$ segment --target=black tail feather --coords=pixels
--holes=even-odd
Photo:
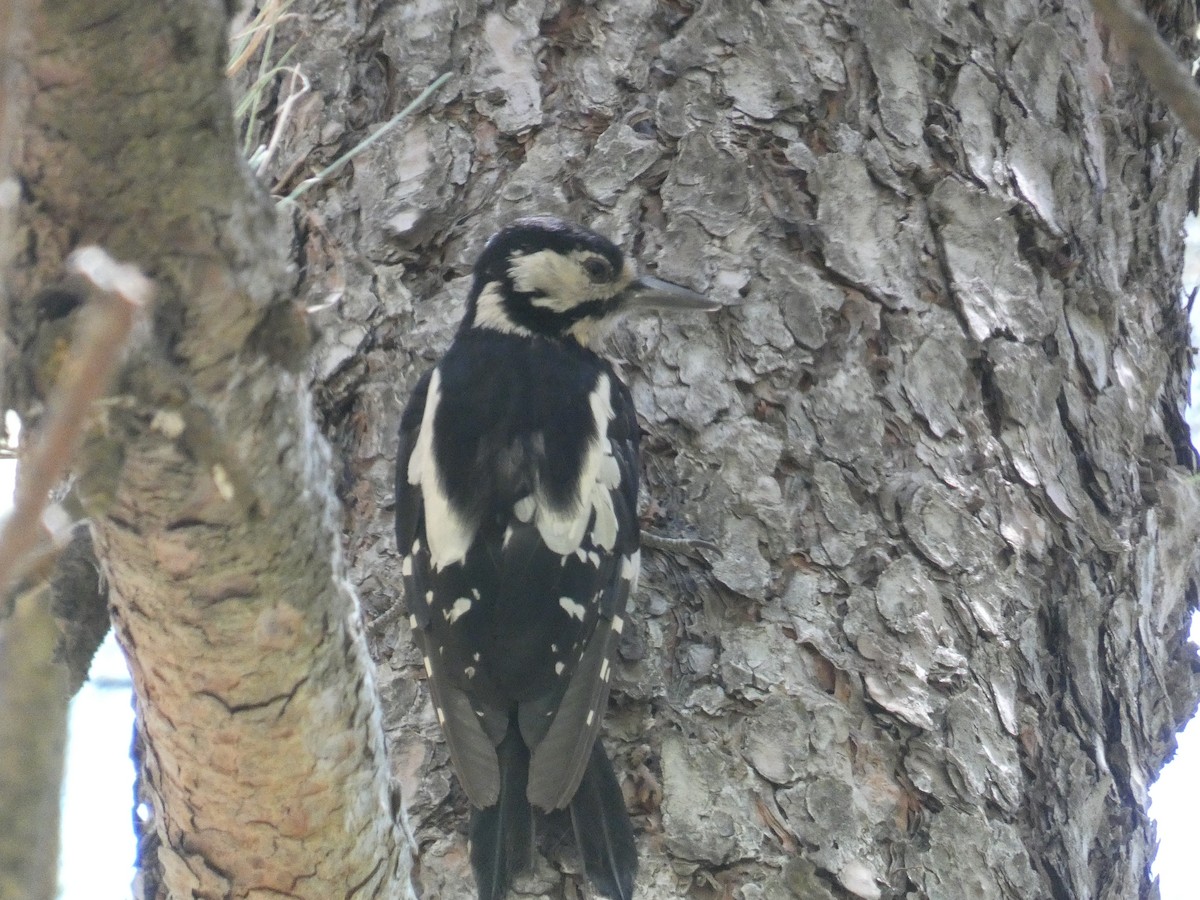
[[[533,829],[532,809],[526,797],[530,753],[519,736],[517,727],[512,724],[504,741],[497,748],[501,777],[500,795],[496,804],[488,808],[472,810],[469,833],[471,861],[478,889],[479,900],[503,900],[516,875],[528,869],[531,865]]]
[[[597,738],[579,788],[570,805],[571,820],[587,877],[599,892],[612,900],[632,900],[637,858],[632,826],[620,787],[601,742]]]

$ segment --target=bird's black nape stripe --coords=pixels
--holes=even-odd
[[[615,311],[620,304],[619,299],[587,301],[564,311],[556,311],[533,304],[534,295],[513,290],[509,280],[506,290],[512,301],[506,308],[513,322],[537,334],[565,334],[570,328],[586,318],[601,319]]]

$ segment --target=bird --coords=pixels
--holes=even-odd
[[[713,311],[721,305],[694,290],[641,274],[615,243],[588,228],[549,215],[517,219],[491,236],[477,259],[461,325],[441,360],[420,378],[401,416],[396,475],[396,538],[412,637],[423,658],[431,699],[459,781],[472,807],[467,839],[479,900],[502,900],[517,875],[531,867],[536,821],[570,821],[588,881],[605,897],[632,900],[637,866],[634,832],[618,780],[598,735],[609,695],[617,648],[639,572],[639,428],[631,392],[596,346],[621,315],[649,309]]]

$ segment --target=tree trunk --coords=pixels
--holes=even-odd
[[[6,20],[0,46],[21,50],[6,74],[1,120],[20,123],[19,139],[4,146],[21,188],[2,195],[16,211],[6,322],[15,353],[6,358],[6,407],[16,407],[36,434],[44,404],[55,414],[54,370],[78,363],[67,347],[77,314],[77,285],[58,282],[66,252],[92,242],[143,268],[155,281],[158,300],[129,354],[114,395],[97,408],[77,465],[75,491],[86,510],[110,589],[110,612],[132,672],[143,752],[141,778],[149,813],[138,897],[411,897],[409,846],[394,808],[377,694],[355,595],[345,578],[327,444],[316,429],[310,394],[300,376],[306,335],[295,308],[285,232],[239,156],[225,67],[229,49],[224,6],[203,0],[172,3],[120,2],[29,2],[27,15]]]
[[[739,305],[711,322],[631,322],[608,345],[633,388],[647,433],[643,514],[651,532],[713,539],[722,549],[702,559],[649,551],[606,729],[641,833],[639,897],[1129,898],[1155,896],[1147,790],[1195,703],[1199,682],[1184,630],[1195,595],[1199,506],[1181,412],[1187,368],[1185,316],[1179,305],[1180,231],[1194,158],[1173,123],[1084,2],[1049,11],[1031,4],[545,2],[523,0],[484,7],[465,2],[357,9],[326,5],[295,24],[296,63],[317,85],[278,154],[277,172],[310,154],[329,159],[445,70],[456,76],[433,113],[361,156],[352,175],[314,201],[315,217],[348,254],[342,303],[316,317],[327,423],[343,457],[349,553],[367,606],[379,614],[396,601],[400,579],[388,530],[396,416],[415,379],[447,344],[461,311],[472,259],[491,230],[520,214],[550,212],[581,220],[619,240],[658,273]],[[463,836],[464,811],[402,617],[389,616],[374,630],[390,738],[422,849],[425,897],[473,898]],[[578,864],[550,855],[526,884],[531,895],[562,896]],[[1189,7],[1157,10],[1169,39],[1193,33]]]
[[[474,898],[465,848],[465,798],[454,780],[402,615],[390,509],[397,415],[412,384],[448,342],[461,311],[472,261],[490,231],[521,213],[550,212],[581,220],[619,241],[653,271],[737,305],[712,321],[631,322],[608,345],[633,390],[645,428],[643,520],[649,532],[714,540],[721,553],[647,551],[605,731],[639,831],[639,898],[1120,898],[1155,896],[1147,792],[1200,690],[1185,623],[1195,603],[1200,507],[1181,410],[1188,364],[1185,317],[1177,298],[1191,158],[1176,127],[1086,5],[978,4],[526,0],[360,5],[299,0],[274,35],[273,63],[286,48],[313,88],[292,110],[269,170],[280,193],[363,138],[445,70],[454,75],[429,112],[375,144],[332,184],[308,193],[298,248],[302,286],[279,265],[280,239],[228,153],[228,107],[193,97],[194,72],[159,86],[185,120],[139,132],[176,139],[131,155],[106,131],[142,121],[134,73],[97,84],[107,129],[78,133],[92,107],[54,108],[81,81],[45,42],[23,174],[28,224],[16,297],[83,235],[142,263],[166,285],[150,349],[136,356],[101,440],[89,444],[83,463],[120,634],[132,658],[167,888],[181,896],[242,896],[259,886],[221,866],[270,859],[274,889],[302,869],[304,841],[289,805],[308,778],[280,767],[315,742],[337,750],[338,798],[357,797],[379,826],[381,752],[325,488],[331,468],[342,500],[350,578],[369,611],[392,765],[418,833],[423,897]],[[92,39],[114,20],[97,13],[64,46],[140,70],[221,55],[174,4],[144,58]],[[293,365],[300,351],[285,294],[339,302],[315,313],[317,398],[337,461],[324,457]],[[574,898],[579,863],[548,846],[524,892]],[[383,832],[372,886],[381,897],[404,879],[400,836]],[[245,852],[261,809],[284,814],[268,827],[289,852]],[[14,304],[8,332],[27,355],[37,316]],[[349,829],[322,846],[321,859],[363,862]],[[1192,34],[1193,11],[1155,7],[1168,38]],[[297,880],[285,889],[302,896],[333,897],[326,886]]]

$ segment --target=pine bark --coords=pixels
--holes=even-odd
[[[19,189],[5,193],[13,217],[7,286],[6,405],[22,413],[27,446],[52,398],[55,368],[70,365],[74,286],[62,281],[63,258],[79,245],[97,244],[151,276],[158,294],[111,397],[98,407],[78,460],[73,490],[90,519],[95,546],[108,583],[111,619],[132,671],[138,720],[143,806],[137,897],[411,897],[409,846],[391,788],[377,694],[355,594],[346,580],[327,443],[316,429],[311,395],[301,374],[306,333],[294,303],[295,277],[286,260],[287,234],[239,155],[225,66],[229,49],[225,8],[208,1],[28,3],[0,44],[19,49],[5,74],[4,119],[19,126],[6,159]]]
[[[381,614],[398,598],[397,560],[388,537],[396,415],[415,379],[447,344],[460,314],[474,255],[490,232],[516,215],[547,212],[579,219],[617,238],[652,270],[737,305],[711,322],[629,322],[607,345],[633,389],[647,434],[643,515],[650,531],[715,540],[721,554],[648,553],[606,729],[641,833],[640,897],[1130,898],[1155,896],[1147,790],[1197,700],[1196,662],[1184,633],[1195,598],[1199,506],[1181,411],[1187,367],[1185,318],[1179,302],[1180,237],[1195,153],[1086,3],[771,3],[519,2],[362,8],[352,17],[328,3],[297,25],[298,64],[320,80],[278,162],[339,151],[445,70],[456,74],[431,112],[366,154],[315,206],[322,228],[352,244],[339,309],[319,315],[318,370],[344,470],[349,555],[368,607]],[[472,898],[462,830],[464,799],[450,772],[403,617],[386,617],[374,634],[394,756],[420,840],[425,897]],[[569,853],[553,847],[526,887],[530,896],[572,896]],[[1155,8],[1162,31],[1188,57],[1193,14],[1185,5]]]
[[[230,158],[226,105],[162,133],[219,136],[217,144],[123,156],[102,132],[85,135],[38,173],[18,297],[82,234],[100,236],[171,285],[153,349],[184,370],[164,386],[160,362],[133,365],[125,390],[142,399],[86,453],[103,509],[95,524],[151,750],[184,726],[211,750],[229,719],[269,730],[276,712],[369,707],[357,652],[317,665],[287,641],[331,626],[341,647],[357,646],[349,592],[340,581],[328,478],[345,505],[342,527],[350,580],[366,605],[392,763],[419,841],[423,897],[471,898],[464,810],[398,604],[400,562],[390,539],[395,427],[409,389],[451,339],[481,241],[513,216],[544,211],[579,219],[618,240],[658,274],[726,300],[732,308],[711,321],[632,321],[607,346],[633,390],[645,430],[643,520],[649,531],[714,540],[721,553],[647,552],[605,731],[640,832],[639,898],[1154,898],[1147,791],[1200,693],[1185,626],[1196,601],[1200,501],[1181,411],[1189,362],[1178,284],[1194,152],[1085,3],[700,2],[532,0],[352,5],[300,0],[275,38],[314,87],[295,109],[269,174],[281,192],[364,137],[445,70],[455,76],[429,109],[358,157],[332,184],[309,193],[294,248],[302,280],[277,259],[283,245]],[[211,866],[211,833],[240,838],[241,809],[281,808],[304,778],[279,776],[280,751],[246,743],[236,760],[265,775],[216,786],[206,766],[173,768],[148,755],[144,773],[165,804],[172,789],[223,821],[217,830],[163,827],[163,872],[207,896],[238,896]],[[304,341],[287,337],[291,296],[336,303],[311,314],[319,422],[295,396],[308,379],[289,374]],[[177,232],[175,173],[192,170],[224,238]],[[578,863],[550,846],[523,887],[528,896],[577,897]],[[377,804],[380,743],[356,713],[345,747],[362,750],[364,804]],[[1194,11],[1182,4],[1153,7],[1162,32],[1190,57]],[[153,427],[155,408],[200,404],[182,442]],[[160,55],[220,56],[175,19]],[[117,121],[140,101],[103,82],[89,98]],[[12,304],[8,332],[19,349],[37,328],[32,311]],[[211,472],[233,460],[234,495],[257,498],[245,506],[222,501]],[[95,159],[127,176],[94,194]],[[181,719],[165,722],[152,702],[177,691]],[[85,104],[52,121],[55,139],[89,111]],[[302,679],[314,703],[277,702]],[[321,455],[317,427],[333,439],[333,458]],[[62,84],[64,68],[48,68],[42,87]],[[245,635],[274,661],[262,667]],[[294,894],[333,896],[296,882]],[[157,644],[156,665],[135,662]]]

